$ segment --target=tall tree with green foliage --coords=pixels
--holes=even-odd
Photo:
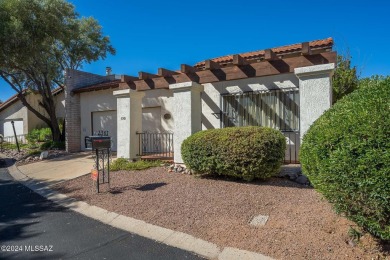
[[[333,101],[334,103],[341,99],[341,98],[357,89],[359,80],[357,75],[357,71],[356,66],[351,67],[351,57],[348,53],[347,55],[337,55],[337,66],[333,78]]]
[[[115,54],[115,50],[111,45],[108,37],[103,35],[102,28],[94,18],[80,18],[73,5],[64,0],[0,0],[0,76],[16,91],[21,102],[33,113],[50,127],[54,141],[59,141],[64,139],[59,127],[55,111],[55,104],[53,100],[52,90],[64,83],[63,73],[66,68],[77,69],[81,67],[83,63],[90,63],[101,58],[105,58],[108,53]],[[39,105],[44,109],[45,113],[40,112],[28,103],[25,94],[31,92],[38,93],[40,97]]]

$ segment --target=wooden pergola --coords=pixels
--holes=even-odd
[[[139,91],[143,91],[155,89],[169,89],[170,84],[186,82],[191,81],[199,83],[207,83],[248,78],[275,75],[285,73],[293,73],[295,68],[332,63],[336,62],[337,53],[332,50],[333,40],[329,38],[327,43],[319,46],[313,46],[312,42],[306,42],[296,45],[292,45],[290,50],[284,51],[280,51],[283,47],[272,49],[267,49],[263,51],[258,51],[257,54],[250,57],[244,57],[244,54],[238,54],[226,56],[222,63],[219,58],[210,60],[206,60],[194,66],[185,64],[181,64],[180,71],[174,71],[163,68],[159,68],[157,74],[145,72],[139,72],[139,77],[123,76],[119,84],[119,89],[133,89]]]

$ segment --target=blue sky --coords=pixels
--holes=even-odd
[[[199,61],[219,56],[275,47],[330,37],[334,38],[336,50],[340,53],[351,52],[353,64],[357,66],[363,78],[374,74],[390,75],[390,21],[389,17],[390,3],[384,0],[362,1],[295,1],[263,1],[259,0],[237,1],[220,0],[180,1],[135,1],[71,0],[80,16],[93,16],[99,21],[105,34],[110,36],[111,42],[117,51],[116,55],[94,63],[84,65],[82,70],[104,75],[106,66],[112,66],[113,73],[137,76],[139,70],[156,74],[159,67],[175,70],[180,68],[180,64],[185,63],[191,65]],[[14,94],[13,90],[4,82],[0,80],[0,99],[4,101]]]

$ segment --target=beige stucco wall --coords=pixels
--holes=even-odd
[[[36,128],[48,127],[47,126],[47,125],[32,112],[28,110],[27,109],[28,117],[28,130],[26,133]],[[39,105],[39,101],[40,99],[38,95],[35,95],[31,94],[27,96],[27,99],[30,105],[32,105],[34,109],[35,109],[39,112],[45,116],[47,116],[47,114],[45,110],[40,106]]]
[[[113,89],[108,90],[104,90],[89,92],[80,93],[80,107],[81,129],[81,138],[80,142],[82,150],[86,149],[85,148],[84,141],[86,136],[92,135],[92,124],[91,113],[98,111],[117,111],[117,106],[116,99],[113,95]]]
[[[56,108],[56,114],[58,119],[60,118],[64,118],[65,116],[64,92],[63,92],[55,96],[54,95],[54,100]],[[48,127],[47,126],[47,125],[32,112],[28,110],[28,131],[30,131],[36,128]],[[45,110],[40,106],[39,105],[39,99],[40,101],[39,95],[34,95],[30,94],[27,98],[29,103],[39,112],[45,116],[47,117],[48,116]]]
[[[214,113],[219,114],[221,106],[220,104],[221,94],[255,91],[288,88],[298,88],[299,84],[298,78],[292,73],[285,74],[282,74],[271,76],[234,80],[203,84],[204,86],[204,90],[201,94],[202,110],[202,130],[208,129],[219,128],[221,127],[220,119]]]
[[[7,108],[1,111],[0,112],[0,134],[4,135],[4,131],[3,126],[5,121],[18,120],[23,120],[23,134],[26,134],[28,131],[28,115],[27,108],[23,106],[21,102],[19,100]]]
[[[110,89],[108,90],[103,90],[80,93],[81,123],[81,137],[80,142],[82,150],[86,149],[84,144],[85,136],[88,136],[92,134],[92,128],[91,113],[97,111],[117,111],[117,99],[112,93],[117,89]],[[160,131],[173,131],[173,118],[168,119],[164,119],[164,114],[171,114],[173,103],[173,96],[172,91],[163,89],[155,90],[145,91],[145,95],[142,100],[142,108],[161,108],[161,127]],[[154,122],[150,122],[150,126],[146,125],[143,127],[151,129]],[[143,123],[148,124],[148,121]]]
[[[144,108],[161,107],[161,131],[173,131],[174,125],[174,119],[171,112],[174,105],[173,92],[167,89],[159,89],[146,91],[142,101],[142,107]],[[171,115],[171,119],[165,119],[164,116],[166,113]],[[152,128],[147,125],[142,127],[149,129]],[[148,123],[144,121],[144,125]]]
[[[7,108],[1,111],[0,112],[0,133],[3,134],[4,132],[3,125],[4,121],[7,121],[21,119],[23,120],[23,134],[26,134],[30,131],[35,128],[46,127],[46,124],[33,113],[30,111],[18,100]],[[45,110],[39,105],[39,95],[29,94],[26,98],[28,103],[35,109],[39,112],[46,116],[47,114]],[[54,99],[56,103],[56,111],[57,117],[65,117],[64,106],[64,93],[59,93],[61,94],[55,96]]]

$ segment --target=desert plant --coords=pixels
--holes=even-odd
[[[390,77],[387,78],[368,80],[357,90],[342,99],[320,117],[310,128],[303,139],[300,156],[303,172],[309,177],[310,181],[319,192],[332,203],[337,212],[344,214],[368,232],[384,240],[390,240],[390,108],[389,104],[390,96]]]
[[[358,80],[357,70],[356,66],[351,66],[352,57],[348,53],[344,55],[337,55],[337,64],[333,78],[332,86],[333,92],[333,101],[334,103],[355,90],[358,86]]]
[[[277,173],[283,161],[286,147],[286,142],[285,138],[281,132],[277,130],[265,127],[248,126],[250,127],[232,127],[220,129],[211,129],[195,133],[186,139],[183,143],[181,149],[183,160],[187,167],[200,173],[231,176],[250,181],[254,179],[267,179]]]

